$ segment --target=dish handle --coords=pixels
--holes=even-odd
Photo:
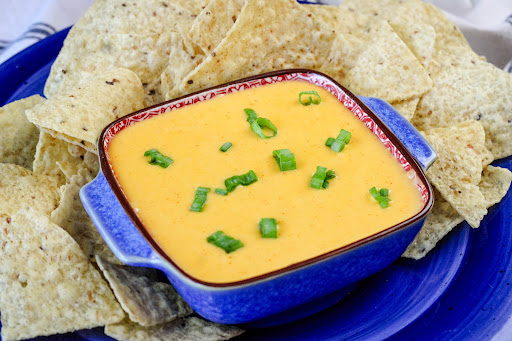
[[[84,207],[103,238],[117,258],[123,263],[128,265],[161,268],[162,260],[157,252],[153,250],[149,244],[133,224],[127,215],[111,189],[102,171],[100,171],[96,178],[91,182],[84,186],[80,191],[80,197]]]
[[[383,121],[390,130],[394,133],[417,160],[425,172],[437,158],[437,154],[424,137],[420,134],[416,128],[388,103],[382,99],[369,97],[359,96],[359,99]]]

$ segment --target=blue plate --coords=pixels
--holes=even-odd
[[[512,324],[509,320],[512,313],[512,252],[512,196],[510,192],[501,203],[492,208],[479,229],[471,230],[467,224],[463,224],[453,231],[426,257],[419,261],[400,259],[384,270],[363,281],[342,300],[327,309],[298,321],[274,327],[255,329],[250,329],[237,340],[434,340],[484,340],[494,338],[501,340],[512,340]],[[0,66],[0,105],[35,94],[41,94],[52,63],[61,48],[68,30],[64,30],[26,49]],[[113,340],[104,335],[101,328],[61,335],[36,339],[38,340]],[[512,170],[512,157],[493,163]]]

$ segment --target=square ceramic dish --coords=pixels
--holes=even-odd
[[[176,289],[198,314],[212,321],[227,324],[247,323],[262,320],[293,308],[298,308],[333,293],[386,267],[400,256],[421,228],[433,204],[433,193],[424,173],[435,160],[436,154],[419,132],[386,102],[377,98],[357,97],[324,74],[309,70],[282,70],[232,82],[192,94],[136,112],[121,118],[107,126],[101,134],[98,144],[101,166],[101,170],[97,178],[82,188],[80,195],[84,206],[104,239],[117,257],[126,264],[130,265],[156,268],[162,270]],[[113,137],[124,128],[155,116],[220,95],[274,83],[297,80],[312,83],[329,91],[376,135],[397,160],[420,191],[424,206],[416,215],[381,232],[330,252],[267,274],[234,283],[207,283],[193,278],[175,264],[160,248],[147,231],[131,207],[116,178],[109,160],[108,147]]]

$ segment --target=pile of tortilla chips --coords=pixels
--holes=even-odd
[[[192,315],[193,311],[168,283],[159,281],[156,271],[125,266],[110,251],[82,206],[78,194],[81,187],[93,179],[99,170],[96,143],[102,128],[115,119],[147,106],[195,91],[251,75],[286,68],[307,68],[322,71],[359,95],[379,97],[389,102],[421,131],[440,156],[426,174],[435,188],[436,203],[424,227],[405,253],[405,257],[422,258],[444,235],[465,219],[475,229],[487,213],[488,208],[501,200],[512,183],[512,172],[489,164],[512,153],[512,76],[498,69],[473,52],[459,30],[435,6],[416,0],[346,0],[339,6],[302,5],[292,0],[148,0],[133,2],[121,0],[97,0],[71,30],[45,84],[45,98],[34,96],[0,107],[0,306],[3,341],[15,340],[104,326],[106,334],[120,340],[224,340],[244,332],[237,327],[217,325]]]

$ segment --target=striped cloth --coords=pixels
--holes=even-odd
[[[21,50],[46,37],[73,24],[95,0],[0,0],[1,5],[0,14],[0,64]],[[493,64],[512,73],[512,0],[428,0],[444,10],[447,15],[459,26],[475,51],[484,56]],[[321,3],[333,5],[337,4],[342,0],[311,0],[303,2],[314,3]]]
[[[85,11],[95,0],[0,0],[0,64],[18,52],[56,32],[61,30],[71,25],[79,19]]]

